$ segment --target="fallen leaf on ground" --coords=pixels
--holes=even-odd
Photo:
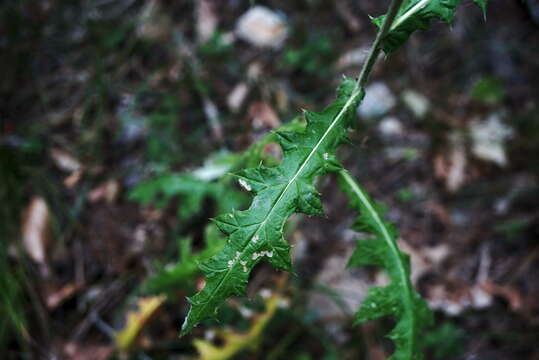
[[[23,246],[26,252],[32,260],[41,266],[43,271],[47,272],[47,250],[50,238],[50,213],[47,204],[43,198],[39,197],[33,197],[23,215],[22,230],[22,238]]]
[[[57,148],[53,148],[50,152],[51,157],[58,168],[67,172],[73,172],[78,171],[82,169],[82,165],[74,156],[67,152],[61,149]]]
[[[442,153],[436,155],[434,159],[434,171],[435,177],[443,181],[447,190],[450,192],[456,192],[465,183],[466,179],[467,158],[466,153],[464,138],[460,133],[454,132],[449,136],[449,149]]]
[[[280,304],[283,299],[278,293],[265,299],[265,311],[253,317],[251,325],[248,331],[244,333],[240,333],[229,330],[220,330],[207,334],[207,340],[195,339],[193,343],[199,354],[198,360],[224,360],[231,359],[241,351],[248,347],[256,346],[258,340],[267,324],[273,317]],[[220,338],[223,344],[218,346],[209,341],[216,337]]]
[[[104,200],[108,203],[112,203],[116,199],[119,192],[120,188],[118,181],[114,180],[110,180],[98,186],[91,191],[88,196],[88,200],[92,203],[95,203],[99,201]]]
[[[481,284],[482,289],[492,295],[499,296],[503,298],[508,302],[510,306],[513,311],[517,311],[521,309],[523,304],[522,294],[516,288],[509,286],[496,284],[489,280],[487,280]]]
[[[255,128],[260,128],[264,127],[275,128],[279,127],[281,123],[278,116],[274,110],[270,105],[265,102],[254,102],[249,107],[248,113],[254,127]]]
[[[63,348],[66,359],[75,360],[105,360],[109,358],[112,354],[114,350],[112,346],[108,346],[95,344],[89,344],[67,343]]]
[[[122,352],[126,352],[134,346],[136,341],[142,330],[147,323],[166,300],[166,296],[161,295],[159,296],[154,296],[142,298],[138,300],[136,310],[127,312],[127,319],[124,328],[116,334],[115,339],[117,348]]]
[[[244,82],[240,82],[242,83],[237,84],[230,93],[227,98],[227,104],[229,108],[233,112],[237,112],[242,105],[247,95],[249,90],[248,85]]]
[[[208,41],[216,31],[218,23],[218,19],[217,15],[215,11],[213,2],[209,0],[198,0],[196,3],[197,7],[196,16],[196,25],[197,41],[200,43],[204,43]]]
[[[60,305],[65,301],[73,296],[81,287],[76,284],[68,284],[58,288],[53,288],[51,287],[46,290],[45,303],[48,309],[52,310],[56,308]]]

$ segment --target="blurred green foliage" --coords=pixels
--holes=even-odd
[[[222,60],[223,57],[231,54],[233,47],[231,43],[227,41],[223,33],[218,31],[216,31],[209,40],[199,46],[199,54],[203,57],[218,58]]]
[[[180,199],[177,211],[180,219],[186,220],[200,212],[206,199],[213,199],[217,212],[226,211],[234,208],[238,208],[246,202],[247,198],[245,194],[237,190],[232,189],[223,182],[218,181],[234,166],[237,156],[220,153],[211,158],[200,168],[192,172],[180,173],[166,173],[152,178],[137,185],[129,194],[129,198],[144,205],[151,205],[156,208],[163,208],[172,200],[176,198]]]
[[[208,259],[222,249],[226,241],[219,231],[213,224],[209,224],[205,230],[205,248],[197,253],[193,253],[192,246],[192,238],[179,238],[178,243],[179,260],[176,264],[169,266],[165,266],[160,264],[156,264],[157,272],[143,283],[141,287],[142,292],[146,293],[157,294],[163,293],[170,294],[179,290],[188,291],[192,291],[195,285],[196,279],[200,272],[198,265],[199,262]]]
[[[0,262],[0,308],[0,348],[4,348],[7,343],[13,340],[19,340],[22,346],[24,346],[22,339],[26,333],[26,322],[24,292],[23,284],[27,281],[23,266],[11,263],[8,252],[10,248],[16,249],[17,244],[9,240],[16,238],[19,233],[20,215],[22,210],[24,197],[24,185],[26,181],[27,171],[25,166],[29,161],[28,156],[31,156],[34,147],[22,141],[18,150],[10,146],[0,144],[0,204]]]
[[[397,194],[398,199],[402,202],[404,203],[408,203],[414,200],[415,199],[415,195],[412,189],[408,188],[400,188]]]
[[[462,351],[465,338],[465,332],[450,322],[443,322],[438,326],[423,334],[423,342],[428,351],[430,352],[435,360],[444,360],[455,359]]]
[[[332,68],[331,65],[334,59],[335,50],[332,44],[331,38],[327,35],[323,34],[323,35],[308,37],[303,46],[299,47],[293,47],[285,49],[280,62],[280,66],[285,69],[301,71],[311,75],[323,76],[328,75]]]
[[[501,81],[497,79],[492,77],[487,76],[481,78],[475,82],[470,91],[470,96],[474,99],[479,101],[490,105],[494,105],[502,102],[505,96],[505,90]]]
[[[170,164],[174,162],[181,151],[182,136],[179,130],[178,125],[180,110],[180,105],[177,96],[169,95],[164,97],[156,111],[152,112],[147,119],[147,132],[152,135],[146,138],[146,155],[149,161],[153,162]]]
[[[517,238],[529,227],[532,222],[531,219],[525,218],[517,218],[515,219],[511,219],[498,223],[494,228],[495,232],[503,235],[509,240],[513,240]]]

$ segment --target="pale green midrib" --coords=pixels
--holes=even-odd
[[[411,323],[412,334],[410,342],[413,345],[409,347],[413,353],[415,336],[415,319],[413,315],[413,296],[410,288],[410,284],[396,244],[393,242],[388,230],[387,229],[382,220],[363,191],[349,173],[344,169],[339,171],[339,175],[344,179],[358,198],[368,211],[370,216],[372,217],[383,236],[384,240],[388,245],[397,263],[401,286],[404,291],[403,301],[407,310],[412,313],[409,319]]]
[[[276,209],[278,204],[283,198],[290,187],[295,181],[301,173],[312,157],[317,151],[328,135],[336,125],[343,117],[349,109],[355,102],[357,97],[362,93],[356,83],[356,86],[341,110],[336,116],[328,128],[309,154],[302,163],[300,167],[292,178],[281,192],[279,196],[262,222],[258,226],[253,236],[256,236],[259,232],[261,228],[263,228],[275,209]],[[212,292],[212,295],[218,292],[220,288],[236,266],[235,263],[223,276]],[[249,242],[245,242],[245,244],[241,249],[239,258],[242,258],[248,246]],[[205,302],[200,312],[203,313],[206,307],[209,302]]]
[[[393,31],[408,19],[416,13],[425,7],[428,3],[432,1],[433,0],[420,0],[418,3],[411,8],[396,19],[392,24],[389,31]]]

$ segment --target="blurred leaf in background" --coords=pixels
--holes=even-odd
[[[327,35],[324,34],[319,36],[312,36],[307,39],[301,47],[292,47],[285,49],[281,61],[281,66],[286,69],[303,71],[304,72],[311,75],[323,76],[328,74],[332,69],[331,65],[334,59],[335,53],[331,38]]]
[[[205,230],[205,245],[204,249],[197,253],[193,253],[192,246],[192,238],[180,238],[178,241],[179,260],[176,264],[164,265],[157,264],[157,273],[146,280],[141,287],[143,293],[157,294],[162,293],[170,294],[182,290],[187,291],[194,288],[196,284],[197,277],[201,272],[197,264],[209,258],[221,250],[224,245],[226,240],[219,231],[213,224],[208,224]]]
[[[179,173],[166,173],[142,182],[130,191],[129,198],[144,205],[152,205],[157,208],[164,208],[173,198],[180,197],[180,203],[177,211],[180,218],[185,220],[199,213],[202,209],[205,199],[209,198],[214,201],[217,212],[238,208],[248,199],[241,191],[231,189],[228,185],[218,181],[234,166],[238,155],[225,153],[218,153],[208,159],[203,166],[191,172]]]
[[[461,329],[450,322],[444,322],[437,327],[423,334],[423,341],[426,348],[432,352],[433,358],[437,360],[452,359],[456,358],[462,351],[465,338],[465,332]]]
[[[472,87],[470,92],[470,96],[474,99],[489,105],[494,105],[498,104],[504,100],[505,94],[505,90],[501,81],[493,77],[485,76],[476,81]]]

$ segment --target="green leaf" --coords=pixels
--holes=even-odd
[[[505,94],[505,90],[501,81],[495,78],[486,76],[488,77],[483,77],[476,81],[471,89],[470,96],[474,99],[490,105],[495,105],[503,101]]]
[[[201,291],[189,299],[191,308],[182,327],[181,335],[185,335],[198,323],[215,315],[219,307],[228,297],[236,295],[240,296],[244,294],[249,275],[254,266],[263,260],[280,269],[287,270],[291,269],[290,246],[283,237],[283,227],[288,217],[297,211],[311,215],[318,215],[323,212],[318,193],[313,185],[314,179],[318,176],[337,169],[335,155],[336,147],[346,140],[346,133],[355,118],[355,110],[364,93],[351,79],[345,79],[340,87],[337,99],[321,113],[305,111],[304,115],[307,121],[307,125],[304,131],[277,132],[277,139],[283,150],[283,160],[278,166],[269,168],[262,166],[241,171],[236,174],[239,183],[248,191],[252,192],[254,196],[251,206],[246,211],[235,211],[215,218],[214,222],[229,238],[223,250],[207,261],[200,264],[206,278],[206,285]]]
[[[405,0],[392,24],[388,33],[382,41],[382,48],[387,54],[392,52],[399,48],[409,37],[415,31],[421,29],[428,29],[432,20],[437,19],[447,23],[451,24],[454,18],[457,6],[464,0]],[[377,27],[381,28],[386,15],[382,15],[371,20]],[[485,13],[488,0],[473,0]]]
[[[484,15],[485,13],[486,15],[486,11],[487,5],[488,0],[473,0],[473,2],[479,6],[482,10]]]
[[[142,286],[142,292],[148,294],[173,293],[181,289],[190,291],[194,288],[196,277],[200,272],[198,265],[199,262],[207,260],[221,250],[224,246],[226,241],[212,223],[205,228],[205,237],[206,247],[201,251],[197,253],[193,253],[191,249],[192,238],[181,238],[179,241],[179,253],[180,257],[178,262],[172,266],[158,266],[158,270],[156,274],[146,280]]]
[[[203,173],[195,171],[191,174],[177,173],[171,173],[155,177],[139,184],[129,193],[129,199],[139,202],[144,205],[151,204],[157,208],[163,208],[174,198],[179,196],[180,200],[178,210],[178,216],[182,219],[187,219],[194,215],[198,214],[202,209],[205,199],[209,198],[215,201],[216,206],[219,211],[227,211],[244,203],[244,197],[242,193],[238,191],[232,190],[223,183],[208,181],[197,176]],[[210,172],[204,174],[204,176],[211,176]],[[211,171],[220,171],[216,169]]]
[[[388,274],[391,281],[389,285],[382,287],[372,287],[355,316],[355,324],[387,316],[391,316],[397,319],[397,324],[388,337],[395,341],[396,349],[390,360],[418,360],[422,358],[420,337],[422,330],[432,323],[432,314],[426,303],[413,288],[410,279],[410,263],[409,256],[399,250],[396,242],[397,232],[393,225],[383,220],[383,214],[380,206],[376,205],[346,170],[339,171],[341,186],[348,196],[351,206],[361,214],[354,226],[356,230],[373,235],[372,238],[358,241],[358,245],[351,257],[348,266],[353,267],[371,265],[383,267]]]

